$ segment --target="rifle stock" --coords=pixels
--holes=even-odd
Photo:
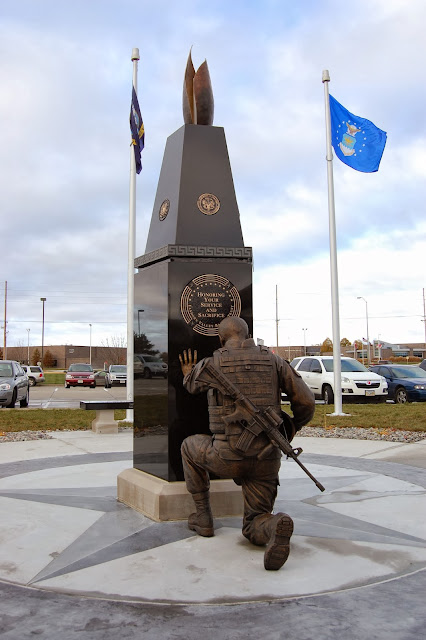
[[[197,379],[218,390],[222,393],[231,397],[235,402],[236,410],[231,414],[223,418],[225,423],[238,422],[254,437],[263,432],[267,435],[271,442],[267,449],[271,446],[276,446],[288,457],[292,458],[302,469],[321,491],[325,491],[324,487],[309,471],[298,458],[302,451],[301,447],[293,448],[288,440],[279,431],[282,419],[271,406],[262,411],[234,385],[213,363],[206,361],[198,374]]]

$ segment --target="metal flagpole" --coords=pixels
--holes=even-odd
[[[335,214],[334,197],[333,164],[333,159],[331,139],[331,121],[329,99],[329,86],[330,78],[328,70],[324,70],[322,74],[322,81],[324,85],[326,132],[326,151],[328,186],[329,230],[331,283],[332,305],[333,356],[334,368],[334,399],[335,411],[332,415],[345,415],[342,411],[341,364],[340,341],[339,305],[338,286],[337,253]]]
[[[426,317],[425,298],[425,290],[423,287],[423,318],[425,334],[425,348],[426,346]],[[424,357],[426,357],[425,354]]]
[[[130,145],[130,179],[129,202],[128,255],[128,271],[127,294],[127,401],[133,402],[134,398],[134,378],[133,374],[134,362],[134,270],[135,248],[135,230],[136,208],[136,166],[133,145]],[[140,58],[138,48],[133,48],[131,57],[133,64],[133,86],[137,95],[137,80],[138,62]],[[133,423],[133,409],[126,409],[126,420]]]

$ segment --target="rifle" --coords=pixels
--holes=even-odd
[[[258,460],[264,458],[270,451],[273,445],[277,447],[288,457],[292,458],[303,470],[321,491],[326,491],[324,487],[297,458],[303,451],[301,447],[293,448],[290,443],[279,431],[282,421],[281,416],[270,406],[264,410],[260,409],[248,398],[212,363],[206,360],[203,364],[197,376],[197,380],[217,389],[223,394],[231,397],[236,405],[236,411],[222,418],[225,423],[240,423],[244,429],[236,445],[239,450],[243,452],[247,450],[254,438],[263,432],[267,435],[271,442],[258,456]]]

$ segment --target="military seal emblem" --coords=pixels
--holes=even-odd
[[[207,193],[200,195],[197,201],[197,205],[199,209],[203,214],[208,215],[213,215],[217,213],[220,207],[220,202],[218,198],[212,194]]]
[[[170,207],[170,201],[166,198],[162,203],[159,210],[159,217],[160,221],[162,221],[167,217]]]
[[[218,326],[223,319],[228,316],[240,316],[241,310],[241,300],[238,290],[230,281],[222,276],[213,274],[203,274],[190,281],[184,289],[181,295],[181,313],[184,320],[197,333],[208,336],[218,336]]]
[[[346,122],[347,131],[343,134],[341,142],[339,144],[340,149],[345,156],[350,156],[355,154],[355,146],[356,140],[355,135],[361,131],[361,129],[350,123]]]

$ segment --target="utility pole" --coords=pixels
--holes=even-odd
[[[365,298],[361,296],[357,296],[357,299],[361,299],[364,301],[366,309],[366,320],[367,340],[367,363],[369,366],[370,362],[370,350],[369,333],[368,312],[368,304]],[[364,363],[364,358],[363,361]]]
[[[89,364],[92,364],[92,324],[89,323],[89,360]]]
[[[4,304],[4,342],[3,355],[3,359],[7,359],[7,347],[6,343],[7,325],[7,281],[5,281],[5,285]]]
[[[304,333],[304,353],[305,357],[307,355],[306,340],[306,334],[307,328],[302,328],[302,330]]]

